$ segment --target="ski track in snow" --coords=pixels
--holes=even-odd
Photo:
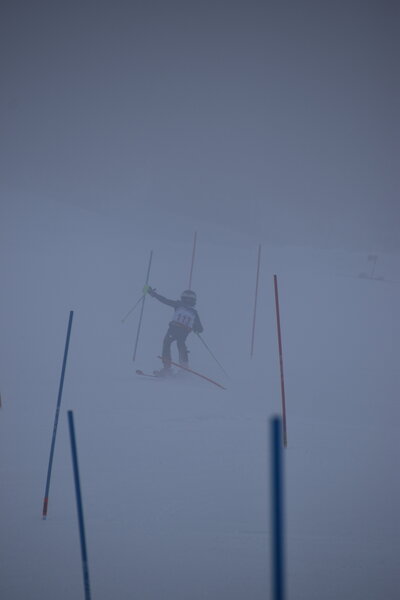
[[[164,226],[132,229],[132,224],[70,207],[43,203],[32,208],[16,203],[1,224],[2,312],[1,316],[1,416],[2,541],[0,567],[0,595],[5,600],[82,598],[82,575],[66,411],[74,409],[87,539],[92,596],[98,600],[138,598],[148,600],[163,598],[229,600],[269,598],[270,558],[268,419],[281,410],[272,276],[277,273],[279,279],[289,442],[285,457],[288,597],[298,600],[347,598],[353,600],[397,600],[400,581],[397,559],[400,549],[398,458],[400,454],[399,405],[399,285],[387,281],[398,279],[399,257],[381,256],[376,266],[385,282],[358,277],[367,267],[366,254],[302,248],[263,247],[254,358],[249,358],[257,241],[187,220],[186,228],[176,240],[167,239]],[[159,367],[158,354],[172,311],[148,297],[146,301],[137,361],[131,362],[139,310],[122,325],[120,320],[141,293],[150,248],[155,252],[149,283],[171,298],[187,286],[193,230],[199,231],[193,281],[205,338],[230,375],[227,379],[194,335],[188,338],[191,365],[227,387],[224,391],[193,376],[171,381],[148,380],[135,374],[136,367],[148,372]],[[54,460],[47,521],[41,521],[41,511],[68,314],[75,311]]]

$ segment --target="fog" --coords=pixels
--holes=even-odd
[[[205,2],[90,2],[3,3],[1,26],[2,88],[1,101],[1,145],[2,183],[14,190],[73,201],[92,208],[117,209],[132,216],[146,205],[155,209],[155,219],[165,212],[210,220],[285,244],[313,244],[368,249],[398,249],[398,92],[399,18],[397,2],[339,3],[304,2],[288,3],[227,1]]]
[[[400,485],[396,476],[399,451],[399,305],[400,283],[398,180],[398,7],[392,2],[347,3],[189,2],[96,2],[76,3],[3,3],[0,30],[2,89],[0,100],[0,265],[2,288],[0,355],[1,500],[0,591],[3,599],[84,597],[66,410],[74,409],[93,599],[271,599],[268,419],[281,411],[273,280],[277,273],[280,294],[289,442],[285,450],[287,586],[289,599],[396,599],[400,585],[398,569]],[[191,366],[227,387],[224,391],[194,376],[166,382],[136,376],[137,367],[149,373],[160,366],[158,356],[172,311],[147,296],[136,361],[132,361],[140,308],[120,322],[142,294],[150,252],[154,253],[149,283],[171,299],[188,287],[194,231],[197,239],[193,278],[205,340],[228,374],[228,378],[194,334],[188,337]],[[51,483],[48,520],[40,518],[69,310],[74,317]],[[254,356],[249,358],[258,244],[262,249]]]

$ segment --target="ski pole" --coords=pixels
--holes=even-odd
[[[144,297],[144,295],[142,295],[135,304],[129,311],[126,315],[121,321],[123,323],[127,318],[134,310],[139,304],[140,302]]]
[[[214,359],[225,374],[228,378],[229,376],[225,369],[224,368],[214,355],[209,347],[199,333],[196,333],[197,336],[201,341],[211,355]]]
[[[137,332],[133,356],[133,362],[135,361],[138,344],[139,337],[141,326],[143,316],[144,306],[146,294],[143,294],[142,299],[141,297],[142,302],[140,315]],[[150,271],[152,260],[153,252],[151,249],[149,261],[146,278],[146,285],[148,285]]]

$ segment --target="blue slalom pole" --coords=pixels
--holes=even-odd
[[[272,417],[270,423],[271,447],[271,493],[272,547],[272,578],[273,600],[284,600],[285,596],[284,539],[284,505],[283,472],[283,460],[282,425],[281,418],[277,417]]]
[[[73,311],[70,311],[67,332],[61,375],[58,394],[56,410],[54,422],[50,453],[47,475],[42,515],[43,519],[46,519],[47,513],[49,493],[52,468],[56,438],[59,416],[65,373],[68,353],[73,316]]]
[[[81,552],[83,575],[85,600],[90,600],[91,596],[90,587],[88,561],[85,535],[83,509],[79,473],[77,450],[73,415],[73,411],[69,410],[68,413],[68,417],[70,437],[72,458],[74,475],[75,486],[79,529],[81,548]]]

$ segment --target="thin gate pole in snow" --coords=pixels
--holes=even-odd
[[[285,390],[284,380],[283,359],[282,342],[281,331],[280,316],[279,303],[278,290],[277,275],[274,275],[275,302],[276,308],[277,331],[278,343],[279,356],[280,372],[281,390],[282,410],[282,415],[283,437],[283,443],[286,448],[287,445],[287,436],[286,413]]]
[[[190,272],[188,289],[191,289],[192,279],[193,270],[194,264],[195,255],[197,239],[197,232],[194,233],[193,248],[192,252],[191,265]]]
[[[135,361],[136,357],[137,350],[142,320],[143,316],[144,306],[146,295],[145,293],[142,298],[142,302],[140,315],[137,332],[133,356],[133,362]],[[145,283],[148,284],[152,260],[153,252],[151,249],[150,255],[147,272],[146,279]]]
[[[69,409],[68,416],[71,448],[75,487],[77,507],[79,530],[81,549],[81,553],[83,573],[85,600],[90,600],[91,596],[90,589],[88,561],[85,535],[83,509],[81,494],[78,460],[74,425],[73,412]]]
[[[257,301],[258,297],[259,275],[260,270],[261,252],[261,244],[259,244],[258,251],[257,267],[256,278],[255,297],[254,302],[253,321],[252,328],[251,347],[250,356],[253,356],[254,347],[255,329],[256,319]]]
[[[67,359],[73,316],[73,311],[70,311],[67,332],[61,375],[59,387],[57,403],[54,423],[48,468],[42,514],[43,519],[45,519],[47,515],[48,501],[51,476],[55,445],[58,423],[60,407],[62,395]]]
[[[285,594],[284,550],[284,501],[283,478],[282,426],[280,417],[273,417],[270,421],[271,455],[271,515],[272,545],[271,549],[272,565],[272,582],[273,600],[284,600]]]

